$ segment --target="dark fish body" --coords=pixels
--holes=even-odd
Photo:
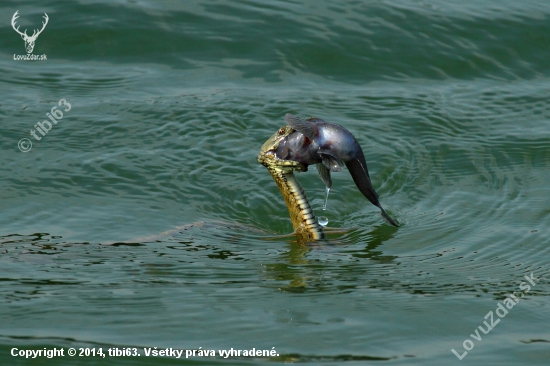
[[[357,187],[370,202],[381,209],[383,215],[393,226],[399,226],[385,211],[380,204],[378,195],[372,185],[363,152],[355,137],[346,129],[340,125],[324,121],[317,118],[311,118],[306,120],[287,114],[284,120],[295,130],[281,141],[276,151],[276,155],[279,159],[296,161],[308,165],[316,164],[321,178],[329,189],[332,184],[330,172],[337,172],[343,170],[343,164],[347,167]]]
[[[284,159],[297,161],[311,165],[321,163],[324,155],[338,159],[344,162],[356,158],[364,160],[363,152],[353,135],[342,126],[317,119],[310,119],[306,121],[315,124],[315,135],[312,140],[302,133],[298,131],[291,133],[279,146],[277,150],[277,156]]]

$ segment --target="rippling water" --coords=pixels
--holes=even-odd
[[[11,349],[147,347],[185,349],[275,349],[280,356],[248,358],[193,357],[183,364],[256,364],[265,363],[442,365],[461,362],[473,365],[547,365],[550,355],[549,219],[550,130],[550,4],[545,1],[376,1],[240,1],[86,1],[64,2],[56,1],[3,1],[0,7],[0,105],[2,158],[0,200],[0,364],[181,364],[182,360],[145,357],[70,357],[30,360],[10,356]],[[327,216],[330,227],[340,228],[325,242],[305,246],[296,242],[284,203],[270,175],[255,161],[260,145],[282,125],[285,113],[318,117],[344,125],[357,137],[365,153],[373,183],[385,208],[403,224],[398,229],[388,225],[355,187],[347,171],[334,175],[327,211],[322,211],[324,188],[313,169],[298,176],[317,214]],[[486,319],[531,273],[540,279],[488,334],[474,332]],[[21,28],[38,28],[46,11],[50,21],[36,41],[35,55],[47,54],[47,61],[17,61],[13,55],[26,54],[23,41],[9,25],[17,9]],[[39,142],[28,133],[63,98],[72,106]],[[32,149],[24,154],[17,147],[22,137],[32,140]],[[470,349],[460,362],[451,349],[461,354]]]

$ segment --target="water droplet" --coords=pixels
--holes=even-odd
[[[321,217],[318,217],[318,221],[319,225],[323,226],[324,228],[328,223],[329,221],[327,217],[323,216],[319,216]]]
[[[326,187],[325,198],[323,206],[323,210],[326,210],[328,198],[329,193],[330,189],[331,188]]]

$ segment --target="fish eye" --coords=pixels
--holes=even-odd
[[[281,127],[278,132],[279,136],[280,135],[284,134],[285,130],[283,127]]]

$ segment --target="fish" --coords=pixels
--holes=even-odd
[[[331,172],[341,172],[345,164],[349,171],[359,191],[374,205],[380,209],[383,217],[392,225],[398,227],[399,225],[384,209],[379,201],[379,196],[372,185],[363,151],[356,139],[347,129],[340,125],[312,117],[305,120],[291,114],[286,114],[284,119],[294,131],[280,141],[275,153],[278,159],[295,161],[307,165],[316,165],[320,177],[328,189],[332,186]]]

